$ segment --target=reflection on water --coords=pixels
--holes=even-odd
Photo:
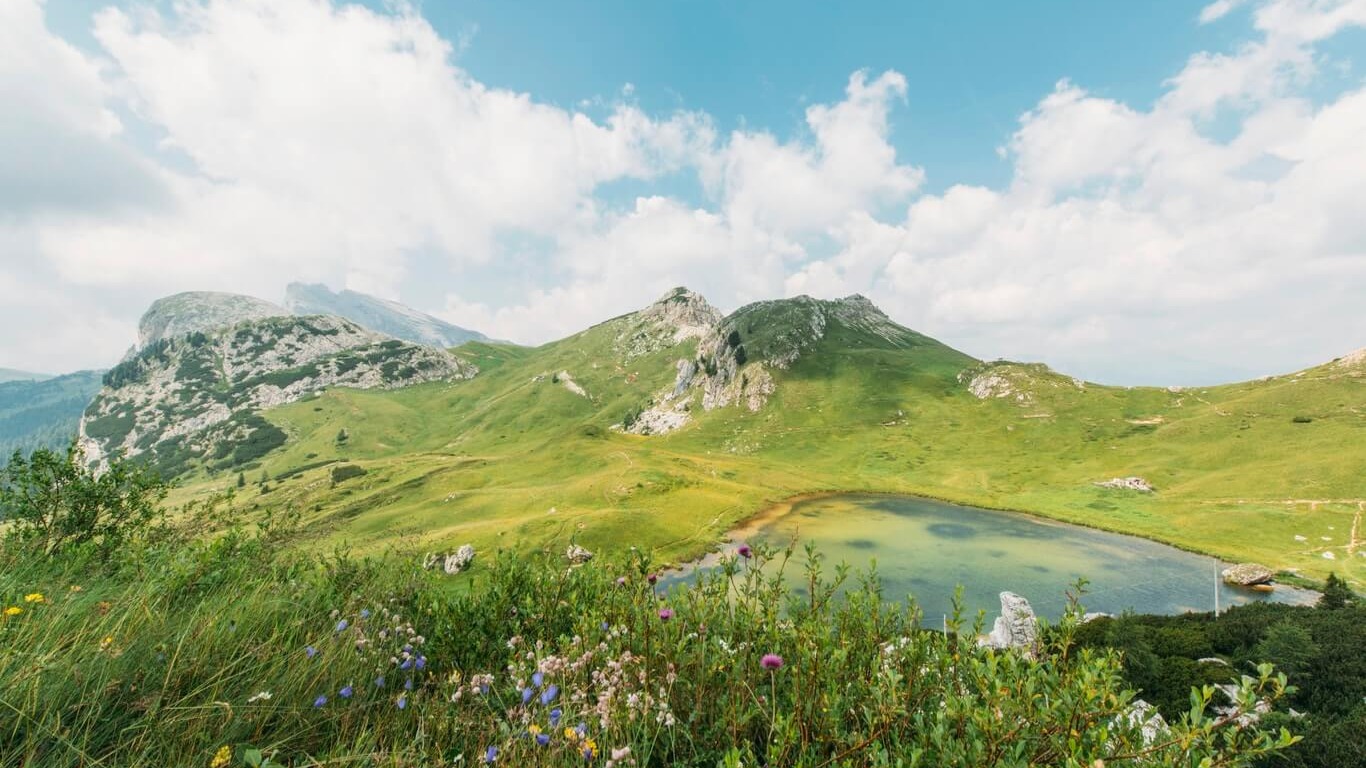
[[[927,624],[938,625],[941,615],[950,611],[954,588],[961,583],[969,617],[982,608],[991,616],[999,610],[998,592],[1008,590],[1026,596],[1039,614],[1056,618],[1065,606],[1065,590],[1082,575],[1091,582],[1083,602],[1088,610],[1116,613],[1129,609],[1142,613],[1174,613],[1213,610],[1219,565],[1216,560],[1142,539],[1010,513],[985,510],[912,497],[845,495],[797,501],[788,513],[765,522],[745,536],[781,547],[793,540],[814,543],[830,564],[845,562],[862,569],[875,560],[888,600],[913,595],[923,610]],[[1218,584],[1221,607],[1258,600],[1311,602],[1316,594],[1281,586],[1270,595]],[[801,546],[786,570],[794,588],[802,581]]]

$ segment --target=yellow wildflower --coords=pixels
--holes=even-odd
[[[539,735],[542,731],[539,725],[532,723],[528,728],[529,733],[534,736]]]
[[[23,611],[22,607],[16,606],[11,606],[6,608],[4,612],[4,616],[10,617],[20,615]]]
[[[231,762],[232,754],[232,750],[230,746],[224,744],[216,753],[209,764],[210,768],[225,768]]]
[[[572,742],[578,740],[578,733],[572,728],[566,727],[563,732],[566,739]]]
[[[111,636],[107,636],[100,642],[100,650],[102,651],[108,649],[113,643],[115,639]]]
[[[598,753],[598,748],[594,739],[587,739],[584,743],[584,752],[586,757],[590,758],[596,758]]]
[[[83,591],[83,586],[75,584],[70,585],[69,590],[74,593],[78,593]]]
[[[26,595],[24,599],[26,603],[41,603],[46,602],[44,596],[40,593],[35,592]]]

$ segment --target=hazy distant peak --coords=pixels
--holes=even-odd
[[[346,289],[334,292],[325,285],[295,282],[287,285],[285,303],[287,309],[297,314],[322,314],[339,316],[350,320],[365,328],[410,342],[443,348],[457,346],[468,341],[489,341],[487,337],[478,332],[456,326],[397,302]]]

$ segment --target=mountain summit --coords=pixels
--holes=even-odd
[[[487,337],[475,331],[459,327],[401,304],[350,290],[335,292],[323,284],[294,283],[287,285],[285,307],[296,315],[334,315],[350,320],[364,328],[406,341],[443,348],[454,347],[469,341],[490,341]]]
[[[197,332],[203,332],[234,325],[241,322],[290,315],[286,309],[270,302],[246,295],[206,291],[193,291],[175,294],[156,300],[143,315],[138,326],[138,349],[144,349],[159,341]]]

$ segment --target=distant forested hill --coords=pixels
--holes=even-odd
[[[81,415],[89,402],[101,386],[102,371],[82,371],[39,381],[14,381],[0,382],[0,464],[4,464],[16,449],[27,452],[39,447],[62,447],[75,437]]]

